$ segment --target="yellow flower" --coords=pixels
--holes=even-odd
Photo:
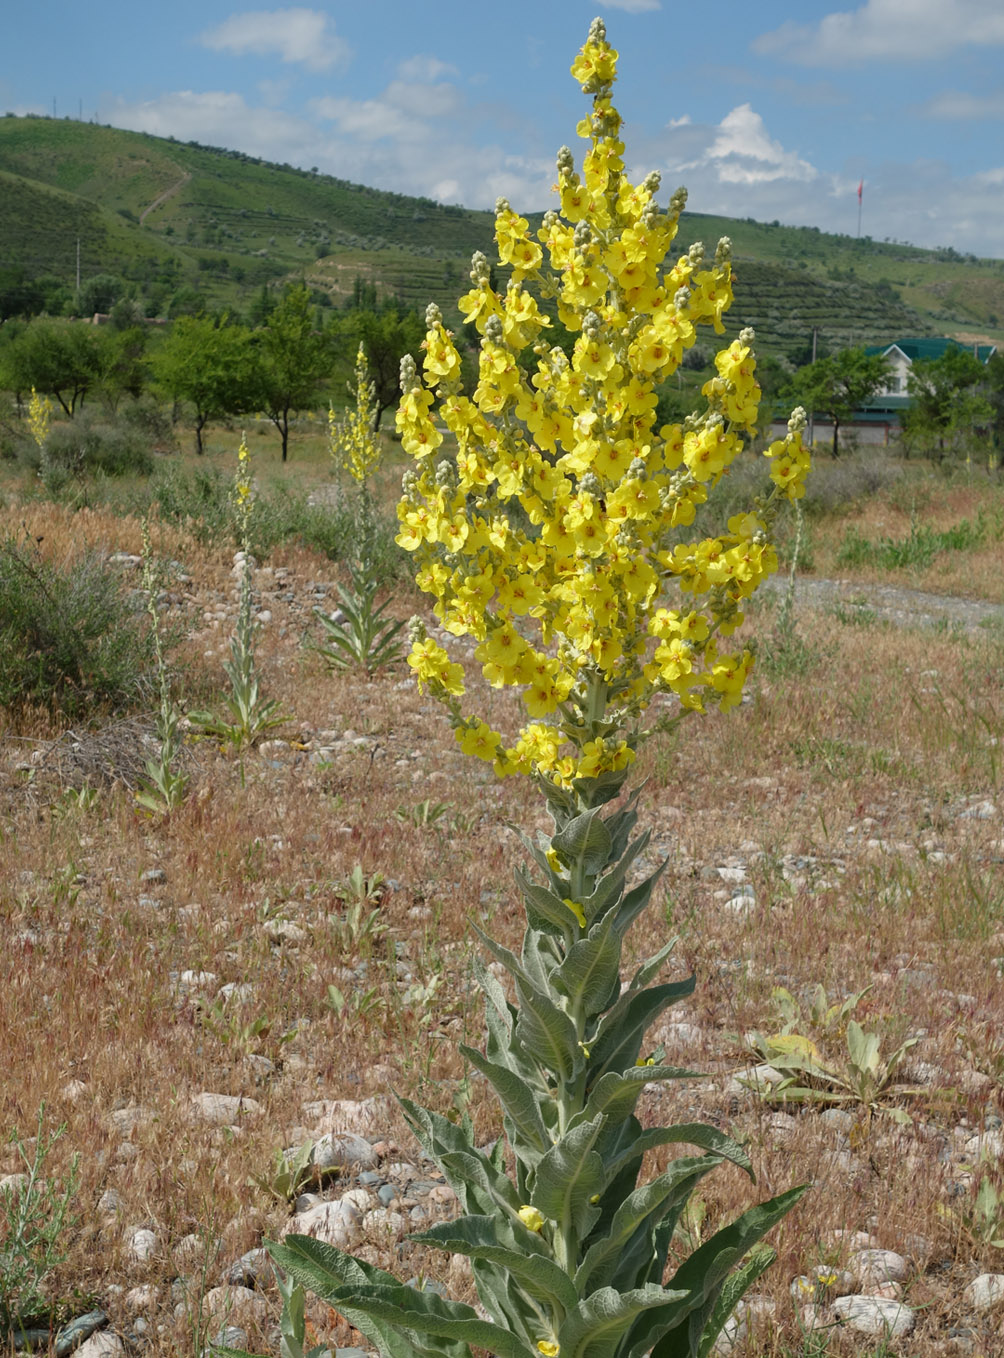
[[[586,919],[582,905],[570,899],[566,898],[564,903],[574,916],[582,929],[586,927]]]
[[[555,1358],[559,1351],[559,1347],[556,1342],[545,1340],[541,1340],[537,1342],[537,1350],[546,1358]]]
[[[533,1232],[538,1233],[541,1231],[545,1220],[541,1213],[535,1208],[529,1205],[524,1205],[519,1209],[517,1214],[519,1218],[526,1227]]]

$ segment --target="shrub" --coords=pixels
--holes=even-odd
[[[36,705],[74,717],[96,706],[119,711],[133,703],[148,686],[146,678],[152,658],[148,630],[124,592],[119,572],[97,553],[89,553],[61,567],[44,560],[33,542],[9,535],[0,542],[0,708],[13,709]]]

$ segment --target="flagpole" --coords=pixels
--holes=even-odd
[[[860,241],[861,235],[862,207],[863,199],[863,179],[860,179],[857,193],[858,201],[858,222],[857,237]]]

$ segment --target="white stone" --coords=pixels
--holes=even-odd
[[[8,1194],[11,1198],[18,1197],[28,1186],[30,1181],[28,1173],[14,1173],[0,1177],[0,1194]]]
[[[129,1258],[134,1262],[146,1262],[157,1254],[160,1249],[160,1242],[156,1233],[148,1228],[130,1228],[126,1233],[126,1241]]]
[[[224,1285],[212,1289],[204,1295],[202,1302],[203,1313],[217,1323],[224,1323],[233,1320],[244,1323],[263,1320],[267,1318],[269,1311],[268,1303],[262,1295],[242,1285]]]
[[[963,1303],[977,1311],[984,1311],[1004,1300],[1004,1274],[990,1274],[986,1273],[977,1276],[965,1289],[963,1295]]]
[[[343,1249],[358,1241],[360,1212],[357,1208],[344,1200],[325,1202],[289,1219],[281,1233],[282,1238],[290,1234],[302,1234]]]
[[[93,1334],[75,1350],[75,1358],[117,1358],[126,1352],[122,1338],[110,1330],[102,1330]]]
[[[749,915],[756,911],[756,900],[752,895],[738,894],[733,896],[724,903],[723,910],[735,915]]]
[[[975,1159],[984,1158],[988,1160],[999,1161],[1004,1155],[1004,1131],[997,1129],[992,1129],[968,1138],[964,1145],[964,1152],[966,1156]]]
[[[218,1125],[227,1125],[235,1122],[242,1116],[252,1116],[263,1112],[262,1105],[255,1100],[244,1096],[235,1096],[209,1092],[203,1092],[193,1096],[190,1101],[190,1108],[193,1116],[203,1121]]]
[[[909,1270],[907,1260],[901,1255],[893,1251],[876,1248],[865,1248],[853,1255],[848,1262],[848,1266],[864,1290],[869,1290],[874,1286],[880,1286],[890,1282],[900,1283],[906,1280]]]
[[[265,924],[265,934],[273,944],[295,947],[309,943],[309,934],[302,928],[291,921],[283,919],[272,919]]]
[[[311,1156],[311,1163],[318,1169],[341,1169],[350,1168],[355,1171],[375,1168],[377,1161],[377,1157],[372,1145],[363,1138],[352,1134],[331,1132],[320,1138],[314,1145]]]
[[[156,1306],[158,1298],[158,1289],[153,1285],[147,1284],[132,1288],[125,1295],[123,1299],[125,1307],[133,1314],[146,1311]]]
[[[207,971],[186,970],[182,972],[178,979],[178,988],[189,991],[207,991],[217,982],[217,974]]]
[[[854,1330],[864,1334],[892,1338],[903,1337],[911,1332],[915,1323],[914,1313],[899,1301],[869,1296],[860,1295],[840,1297],[833,1301],[832,1309],[837,1318]]]

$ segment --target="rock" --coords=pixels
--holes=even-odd
[[[986,1273],[977,1276],[964,1290],[963,1301],[965,1305],[977,1311],[983,1312],[1004,1300],[1004,1274],[990,1274]]]
[[[268,1252],[264,1247],[258,1247],[247,1252],[227,1268],[224,1280],[230,1284],[240,1285],[247,1288],[254,1288],[259,1285],[267,1285],[272,1281],[273,1273]]]
[[[402,1237],[409,1230],[407,1218],[400,1212],[384,1207],[378,1207],[367,1213],[362,1222],[363,1230],[368,1237],[392,1235],[396,1237]]]
[[[122,1197],[115,1189],[109,1188],[103,1192],[97,1203],[97,1210],[106,1215],[113,1215],[123,1210],[124,1204]]]
[[[859,1251],[850,1258],[847,1265],[864,1291],[871,1292],[873,1288],[890,1282],[899,1283],[906,1281],[909,1270],[907,1260],[901,1255],[892,1251],[874,1248],[867,1248]]]
[[[363,1138],[349,1133],[331,1132],[320,1138],[314,1145],[311,1155],[311,1165],[320,1170],[355,1171],[373,1169],[378,1162],[372,1144]]]
[[[735,915],[748,915],[754,913],[757,904],[752,894],[740,893],[729,898],[722,907],[725,911]]]
[[[307,931],[291,921],[283,919],[270,919],[264,926],[265,933],[270,942],[278,946],[298,947],[309,942],[310,937]]]
[[[159,1253],[161,1247],[161,1243],[156,1233],[152,1229],[131,1227],[126,1230],[125,1237],[128,1255],[131,1261],[141,1263],[149,1260]]]
[[[141,884],[151,885],[152,884],[163,884],[167,882],[167,874],[165,870],[160,868],[153,868],[143,872],[140,878]]]
[[[752,1093],[767,1093],[775,1086],[781,1083],[785,1077],[781,1072],[771,1065],[764,1063],[753,1067],[739,1075],[732,1077],[727,1084],[725,1092],[728,1098],[741,1098]]]
[[[30,1181],[28,1173],[18,1172],[0,1177],[0,1194],[7,1194],[12,1198],[19,1197],[24,1190],[28,1188]]]
[[[234,1123],[242,1116],[253,1116],[261,1113],[264,1109],[256,1100],[242,1096],[234,1096],[209,1092],[203,1092],[192,1096],[189,1107],[194,1118],[217,1125],[228,1125]]]
[[[112,1331],[103,1330],[93,1334],[75,1350],[75,1358],[118,1358],[126,1352],[125,1346],[122,1339]]]
[[[177,987],[180,991],[191,992],[207,992],[218,981],[215,972],[187,970],[181,973],[177,979]]]
[[[124,1296],[123,1303],[127,1310],[134,1314],[150,1310],[156,1306],[158,1299],[158,1289],[153,1285],[147,1284],[132,1288]]]
[[[837,1319],[859,1333],[889,1338],[898,1338],[911,1333],[915,1323],[914,1313],[899,1301],[863,1295],[836,1298],[832,1304],[832,1310]]]
[[[242,1285],[225,1284],[208,1291],[202,1299],[203,1315],[211,1321],[225,1324],[233,1320],[246,1324],[263,1321],[269,1314],[269,1305],[262,1295]]]
[[[358,1240],[360,1215],[358,1208],[343,1200],[324,1202],[304,1213],[298,1213],[289,1219],[280,1234],[282,1239],[289,1234],[303,1234],[343,1249],[347,1248]]]

